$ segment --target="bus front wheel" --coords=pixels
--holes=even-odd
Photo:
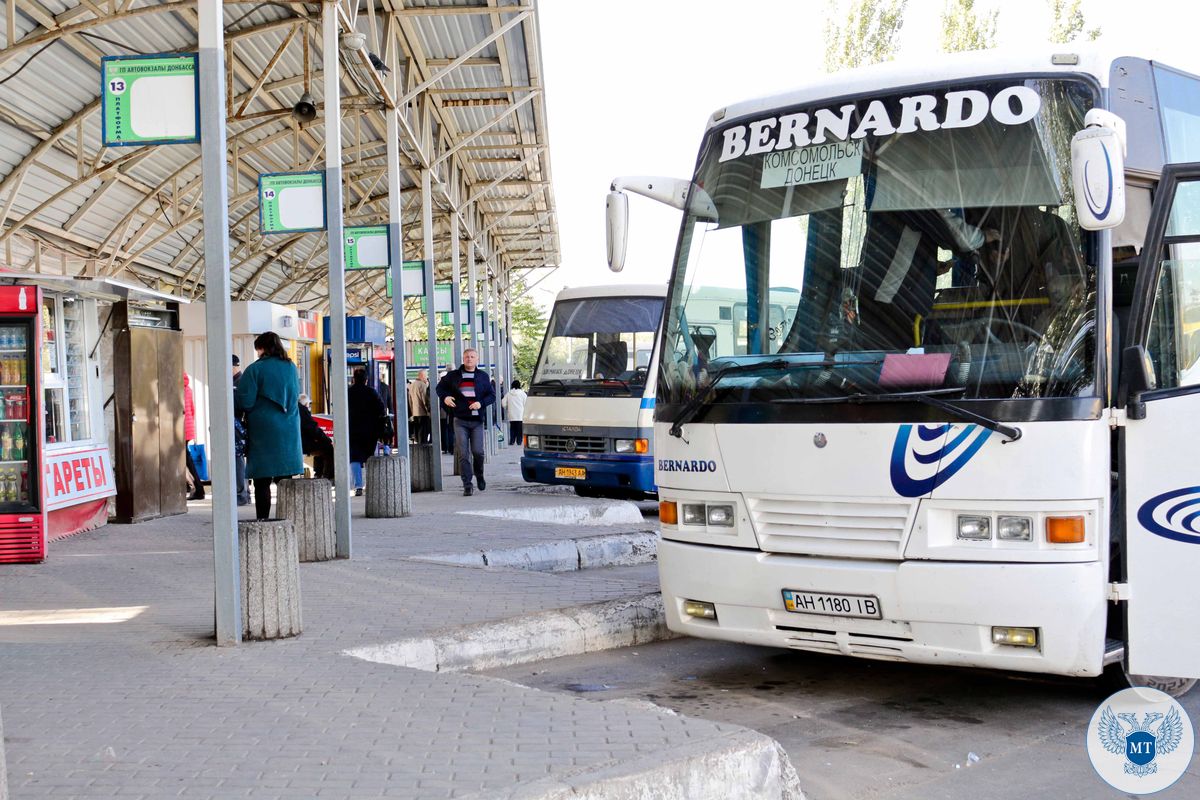
[[[1128,688],[1145,687],[1158,690],[1173,698],[1179,698],[1190,692],[1197,683],[1197,679],[1181,678],[1161,676],[1138,675],[1129,673],[1123,663],[1111,664],[1105,672],[1106,683],[1114,692]]]

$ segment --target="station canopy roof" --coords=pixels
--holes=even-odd
[[[532,0],[344,0],[340,2],[225,2],[230,261],[234,300],[266,299],[303,308],[327,311],[327,246],[324,231],[263,236],[259,230],[258,174],[324,169],[322,10],[339,14],[345,225],[387,223],[386,114],[399,107],[404,259],[422,259],[420,169],[433,168],[434,260],[441,281],[450,276],[450,215],[460,217],[462,274],[466,276],[467,237],[477,243],[477,261],[514,275],[559,264],[559,245],[550,167],[537,13]],[[204,298],[200,145],[102,147],[100,69],[103,56],[197,51],[197,0],[6,0],[0,30],[0,267],[19,272],[116,278],[187,299]],[[388,307],[382,270],[347,272],[347,308],[352,313],[384,314]],[[318,111],[311,123],[298,120],[292,109],[308,90]],[[364,33],[363,47],[355,50],[348,32]]]

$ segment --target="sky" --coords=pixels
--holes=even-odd
[[[613,283],[667,283],[681,217],[680,212],[640,196],[629,195],[629,252],[623,273],[609,272],[605,257],[604,204],[611,180],[620,174],[690,178],[708,115],[726,104],[793,89],[823,70],[826,0],[607,0],[600,4],[568,0],[538,0],[551,158],[562,253],[561,267],[530,293],[539,304],[548,307],[561,287]],[[1100,43],[1200,74],[1200,50],[1195,43],[1200,5],[1186,0],[1083,0],[1088,27],[1101,27]],[[977,9],[999,9],[997,37],[999,48],[1030,47],[1043,41],[1051,19],[1047,0],[977,0]],[[909,0],[898,61],[913,61],[937,50],[943,0]],[[530,283],[544,276],[534,272]]]

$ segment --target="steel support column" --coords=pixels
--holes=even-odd
[[[450,246],[451,250],[452,278],[451,284],[452,318],[454,333],[453,358],[455,366],[461,364],[463,348],[461,302],[460,227],[460,222],[457,214],[451,213],[450,217],[451,221]]]
[[[467,282],[468,312],[470,320],[469,333],[469,343],[471,348],[478,351],[479,346],[478,298],[476,258],[476,246],[474,238],[469,238],[467,244]]]
[[[199,82],[206,89],[200,93],[201,162],[203,193],[203,244],[205,261],[207,364],[209,391],[210,461],[215,589],[215,622],[217,646],[237,645],[242,639],[242,623],[237,514],[235,500],[234,471],[232,353],[228,218],[228,173],[226,155],[226,114],[224,44],[224,8],[221,0],[198,0]]]
[[[442,448],[440,424],[433,424],[441,418],[432,414],[433,408],[440,412],[441,404],[435,391],[438,380],[437,344],[436,333],[437,322],[436,313],[435,280],[432,207],[432,171],[426,168],[421,170],[421,199],[423,238],[423,268],[428,339],[429,386],[431,415],[431,439],[436,466],[433,472],[433,489],[439,492],[442,488],[441,452]]]
[[[405,457],[409,457],[408,398],[407,392],[402,273],[403,251],[402,240],[402,197],[400,183],[400,164],[398,110],[388,109],[386,114],[389,232],[389,269],[392,283],[393,361],[392,392],[395,404],[395,428],[399,453]]]
[[[341,118],[340,111],[340,75],[337,9],[336,3],[324,2],[322,9],[323,109],[324,113],[325,161],[329,301],[330,319],[331,373],[329,384],[330,398],[334,420],[336,553],[339,558],[349,558],[351,554],[349,419],[347,403],[346,322],[346,305],[343,251],[341,245],[343,238]]]

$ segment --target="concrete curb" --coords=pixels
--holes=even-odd
[[[644,521],[641,511],[633,501],[582,501],[573,499],[571,503],[564,505],[523,505],[488,509],[460,510],[455,512],[462,515],[483,517],[504,520],[575,526],[639,525]]]
[[[488,791],[487,800],[805,800],[798,776],[782,747],[768,736],[746,729],[735,729],[716,738],[691,742],[663,751],[649,753],[637,758],[523,784],[502,792]],[[463,800],[484,800],[484,795],[471,795]]]
[[[640,531],[631,533],[616,533],[562,540],[556,540],[511,547],[451,553],[440,553],[412,556],[410,560],[475,567],[504,567],[547,572],[562,572],[613,566],[627,566],[650,563],[656,560],[658,534],[652,531]]]
[[[0,800],[8,800],[9,796],[8,790],[7,775],[4,740],[4,730],[2,717],[0,717]]]
[[[652,594],[538,613],[506,620],[465,626],[427,637],[418,637],[346,650],[342,654],[368,661],[435,672],[483,670],[664,640],[676,636],[667,629],[661,594]]]

